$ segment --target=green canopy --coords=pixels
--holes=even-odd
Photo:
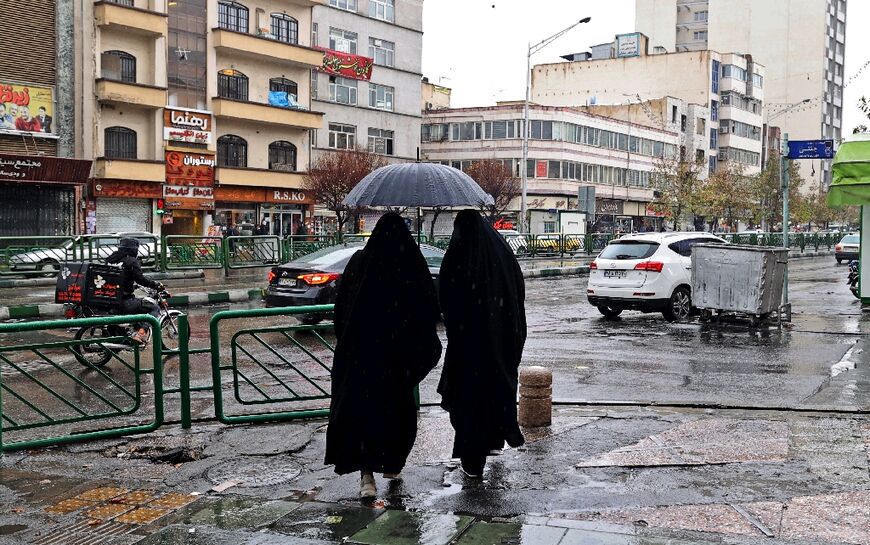
[[[827,201],[830,206],[837,207],[848,205],[870,205],[870,135],[858,135],[840,144],[833,163],[833,173],[832,182],[827,193]]]

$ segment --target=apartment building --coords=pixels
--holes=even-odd
[[[844,66],[847,0],[636,0],[636,30],[650,36],[651,46],[670,52],[710,50],[721,51],[736,51],[751,55],[753,59],[766,67],[765,97],[768,102],[767,114],[772,125],[779,125],[791,139],[813,139],[826,138],[839,141],[842,137]],[[801,161],[802,174],[808,182],[830,183],[830,161]]]
[[[302,190],[302,181],[309,164],[310,131],[321,126],[323,115],[311,107],[311,70],[322,66],[323,52],[311,47],[312,8],[322,0],[109,0],[75,5],[82,29],[76,48],[76,115],[80,122],[76,155],[95,158],[88,194],[88,232],[143,230],[157,233],[199,235],[218,232],[218,227],[233,224],[249,230],[256,224],[265,224],[273,234],[288,235],[313,216],[313,202]]]
[[[731,161],[738,163],[748,176],[760,172],[761,165],[765,67],[744,55],[711,51],[697,51],[661,54],[648,54],[644,37],[638,34],[619,35],[612,49],[614,58],[594,58],[533,66],[531,100],[540,104],[554,106],[574,106],[598,104],[623,104],[633,99],[639,102],[668,96],[677,98],[687,104],[709,109],[709,122],[705,122],[710,140],[705,152],[709,172],[714,172],[720,162]],[[654,116],[666,128],[679,122],[680,132],[685,137],[681,147],[692,149],[698,159],[702,147],[692,147],[688,140],[688,133],[698,129],[697,114],[694,125],[688,122],[689,113],[674,112],[672,103],[669,111],[660,109]],[[683,124],[683,114],[688,120]]]
[[[67,60],[72,56],[73,43],[72,2],[49,0],[5,0],[2,9],[10,23],[4,30],[0,58],[0,236],[68,235],[78,231],[83,217],[79,205],[89,173],[90,161],[72,160],[74,135],[73,110],[73,68]]]
[[[660,228],[661,220],[648,206],[655,198],[648,182],[660,158],[678,155],[679,136],[676,132],[592,114],[581,108],[543,106],[531,103],[529,112],[530,128],[529,158],[525,167],[528,178],[528,206],[532,226],[541,225],[540,232],[554,232],[557,220],[535,221],[536,216],[553,217],[559,212],[577,211],[580,186],[594,186],[596,190],[596,213],[594,229],[609,230],[614,227],[627,232]],[[473,162],[486,159],[500,160],[519,177],[521,173],[523,102],[511,102],[489,107],[457,108],[425,111],[422,129],[423,158],[427,161],[438,162],[462,169],[468,168]],[[506,219],[517,220],[521,207],[517,198],[510,207]]]
[[[317,128],[313,143],[314,158],[329,151],[362,147],[386,156],[390,162],[415,161],[420,148],[423,0],[324,0],[324,4],[315,6],[311,38],[313,45],[339,55],[346,60],[345,65],[370,63],[371,69],[358,74],[348,71],[341,74],[318,72],[312,74],[312,106],[326,115]]]

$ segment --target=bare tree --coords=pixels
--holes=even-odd
[[[716,172],[711,174],[703,186],[701,197],[701,204],[707,215],[711,216],[717,225],[720,220],[724,220],[730,230],[735,230],[739,219],[749,219],[752,206],[749,180],[744,174],[744,167],[733,161],[727,161],[720,164]]]
[[[344,231],[344,225],[351,216],[359,213],[360,209],[347,207],[342,202],[352,189],[367,175],[374,170],[388,164],[383,156],[361,149],[353,150],[329,152],[322,155],[305,176],[303,187],[313,198],[317,202],[335,213],[338,226],[338,234],[340,238]]]
[[[508,208],[513,200],[520,195],[521,187],[519,179],[514,176],[510,168],[506,167],[501,161],[491,160],[482,160],[473,163],[465,172],[476,181],[485,192],[492,196],[494,205],[480,205],[480,209],[487,217],[490,223],[494,223]]]

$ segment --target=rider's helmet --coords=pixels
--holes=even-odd
[[[138,256],[139,241],[133,238],[125,237],[120,239],[119,248],[122,252],[134,257]]]

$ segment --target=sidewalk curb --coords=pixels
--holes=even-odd
[[[562,276],[572,276],[587,275],[590,269],[588,265],[584,266],[563,267],[555,268],[548,268],[523,271],[523,278],[546,278]]]
[[[170,297],[168,301],[170,305],[174,307],[191,306],[220,303],[232,303],[245,302],[262,298],[263,294],[262,289],[235,289],[224,291],[183,294]],[[41,319],[62,317],[64,312],[64,304],[35,304],[33,305],[26,305],[4,306],[0,307],[0,320],[17,319],[30,319],[37,318]]]

